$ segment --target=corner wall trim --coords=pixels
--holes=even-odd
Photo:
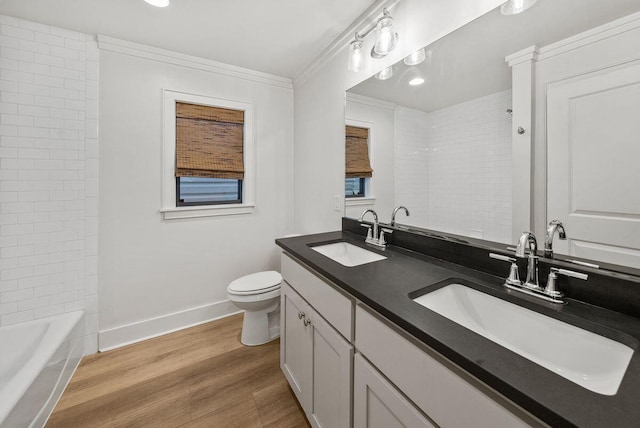
[[[212,303],[157,317],[101,331],[98,334],[99,351],[103,352],[169,333],[242,312],[228,300]]]
[[[293,89],[293,85],[291,79],[257,71],[198,57],[153,47],[137,43],[114,38],[98,34],[97,39],[99,49],[138,57],[191,68],[243,79],[259,83],[266,84],[287,89]]]

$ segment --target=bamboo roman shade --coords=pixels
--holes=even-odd
[[[235,179],[242,180],[244,175],[243,154],[243,133],[244,115],[243,111],[176,102],[176,177],[197,177]]]
[[[370,165],[368,150],[368,138],[369,130],[365,128],[346,126],[346,178],[367,177],[372,177],[373,170]]]

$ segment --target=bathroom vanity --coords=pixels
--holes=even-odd
[[[640,395],[640,359],[637,354],[640,331],[640,320],[631,314],[636,296],[624,298],[629,304],[622,313],[575,299],[584,292],[567,279],[561,279],[560,287],[567,291],[568,305],[556,305],[510,291],[503,286],[509,266],[489,258],[488,254],[497,250],[450,239],[395,231],[393,244],[383,251],[366,244],[356,221],[343,219],[343,231],[276,240],[282,250],[282,285],[281,367],[312,425],[329,427],[414,426],[475,427],[518,426],[633,426],[640,418],[637,399]],[[623,377],[613,391],[595,392],[568,379],[414,301],[416,296],[437,290],[451,282],[465,284],[487,295],[598,335],[633,352],[623,368]],[[349,266],[314,249],[319,245],[343,242],[386,257],[380,260]],[[638,278],[628,274],[608,272],[594,273],[585,287],[595,287],[593,298],[621,288],[638,286]],[[502,323],[519,333],[525,345],[540,346],[535,334],[505,318]],[[605,307],[616,300],[613,296],[603,299]],[[598,289],[606,281],[611,281],[610,290]],[[605,363],[601,376],[610,376]],[[550,349],[551,356],[556,352],[564,356],[561,349]],[[563,361],[570,369],[572,361]]]

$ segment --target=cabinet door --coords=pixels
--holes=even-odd
[[[312,426],[328,428],[347,428],[351,426],[351,402],[352,392],[351,383],[353,367],[353,346],[348,342],[320,316],[315,311],[309,310],[308,327],[312,332],[312,393],[311,406],[307,412]]]
[[[402,395],[372,366],[359,354],[355,354],[354,363],[354,428],[379,428],[430,427],[436,427]]]
[[[311,393],[312,341],[311,329],[304,325],[304,321],[308,315],[309,307],[299,295],[289,287],[287,283],[283,282],[281,288],[281,322],[280,365],[283,372],[302,407],[306,410],[310,406]]]

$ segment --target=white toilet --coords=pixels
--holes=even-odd
[[[244,276],[233,281],[227,286],[227,297],[234,304],[245,311],[241,337],[241,343],[250,346],[261,345],[279,337],[280,331],[280,293],[282,278],[281,274],[275,271],[264,271]]]

